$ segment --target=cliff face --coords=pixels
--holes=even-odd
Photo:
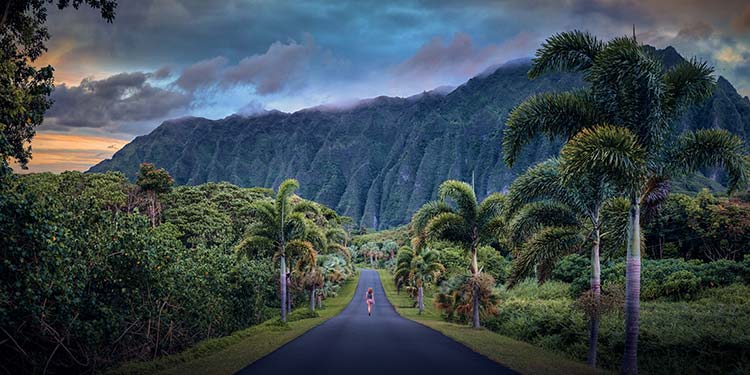
[[[409,98],[380,97],[363,102],[353,108],[336,110],[309,109],[290,114],[274,112],[255,117],[232,116],[219,120],[188,118],[167,121],[148,135],[136,138],[112,157],[91,168],[92,172],[118,170],[133,178],[141,162],[151,162],[168,170],[179,184],[197,184],[213,181],[225,181],[244,186],[275,187],[286,178],[296,177],[301,183],[300,195],[323,203],[369,227],[383,228],[406,223],[421,204],[435,197],[437,186],[446,179],[473,180],[480,199],[491,192],[505,190],[515,177],[529,166],[556,153],[560,144],[539,140],[528,147],[511,170],[501,160],[502,132],[507,115],[513,107],[531,95],[542,92],[567,90],[584,84],[578,75],[566,74],[551,75],[531,81],[526,77],[529,61],[520,61],[502,66],[490,74],[475,77],[448,94],[426,93]],[[727,128],[747,140],[750,135],[750,101],[740,96],[729,82],[720,77],[718,88],[713,98],[703,105],[692,110],[677,124],[675,131],[711,127]],[[669,65],[682,58],[672,49],[658,51]]]

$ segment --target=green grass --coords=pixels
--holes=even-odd
[[[427,296],[425,298],[425,310],[422,315],[418,315],[418,310],[414,308],[412,300],[404,292],[397,296],[391,273],[386,270],[378,270],[380,278],[388,298],[400,315],[436,330],[477,352],[503,365],[523,374],[604,374],[608,372],[593,369],[582,363],[572,361],[562,356],[524,342],[516,340],[497,334],[485,329],[473,329],[467,326],[451,323],[444,321]]]
[[[130,362],[109,372],[113,374],[169,374],[182,375],[190,373],[213,374],[232,374],[272,352],[281,346],[327,320],[339,314],[350,301],[354,293],[359,279],[358,274],[357,277],[344,283],[338,296],[325,300],[325,308],[317,310],[319,317],[293,321],[283,324],[276,318],[225,337],[203,341],[191,348],[180,353],[145,362]]]

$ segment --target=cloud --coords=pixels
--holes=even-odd
[[[715,57],[719,61],[727,63],[738,63],[744,61],[743,56],[739,52],[734,49],[730,47],[723,47],[720,51],[716,52]]]
[[[688,40],[699,40],[706,39],[712,36],[714,32],[714,28],[710,25],[702,21],[698,21],[685,25],[678,33],[677,38]]]
[[[446,41],[439,37],[435,37],[425,44],[412,56],[395,67],[394,72],[397,78],[407,78],[427,80],[435,84],[447,84],[456,79],[463,80],[471,77],[483,71],[489,66],[526,55],[529,48],[536,42],[528,33],[520,33],[500,44],[493,44],[483,47],[476,46],[469,35],[465,33],[456,33],[450,41]]]
[[[165,79],[171,76],[172,72],[171,73],[171,68],[168,66],[164,66],[154,71],[152,75],[154,79],[160,80]]]
[[[264,105],[260,102],[256,100],[252,100],[241,107],[236,111],[236,114],[244,116],[252,116],[268,112]]]
[[[189,95],[153,86],[147,82],[151,73],[139,72],[117,74],[101,80],[96,80],[89,78],[82,80],[78,86],[69,86],[64,84],[56,88],[52,96],[54,103],[46,115],[43,127],[47,129],[64,130],[72,128],[97,128],[110,127],[123,122],[133,122],[155,120],[169,115],[178,110],[187,108],[191,100]]]
[[[748,5],[741,14],[736,17],[732,20],[731,24],[734,30],[740,33],[744,33],[750,31],[750,5]]]
[[[257,94],[266,95],[280,92],[291,84],[302,80],[302,73],[308,65],[316,50],[315,44],[311,36],[306,35],[302,43],[291,40],[287,43],[275,42],[270,45],[265,53],[257,54],[243,58],[235,65],[227,65],[228,60],[221,56],[198,62],[184,69],[174,84],[189,92],[219,86],[226,88],[237,86],[252,86]]]
[[[214,58],[200,61],[190,66],[182,71],[179,77],[174,83],[181,88],[189,92],[192,92],[200,88],[214,85],[216,83],[220,73],[227,63],[227,59],[221,56],[219,56]]]
[[[307,64],[315,51],[315,45],[311,36],[306,35],[302,44],[292,40],[286,44],[279,42],[273,43],[264,54],[258,54],[242,59],[237,65],[227,69],[222,78],[222,83],[228,85],[239,85],[246,84],[253,85],[257,93],[262,95],[279,92],[298,77],[300,72]]]

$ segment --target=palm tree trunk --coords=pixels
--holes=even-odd
[[[589,348],[587,362],[591,366],[596,368],[598,339],[600,320],[599,320],[601,293],[601,278],[600,255],[600,231],[597,227],[594,234],[594,240],[591,257],[592,268],[591,287],[594,303],[594,307],[590,319],[590,327]]]
[[[421,284],[418,289],[418,311],[420,315],[421,315],[424,309],[423,296],[423,287]]]
[[[638,374],[637,359],[637,351],[639,328],[640,290],[641,256],[640,242],[641,238],[640,227],[640,209],[638,196],[634,194],[631,197],[631,204],[629,216],[626,267],[625,321],[626,331],[625,350],[621,372],[623,374]]]
[[[289,315],[292,311],[292,303],[291,292],[290,288],[287,288],[287,312]],[[287,283],[290,283],[290,275],[288,272],[287,277]]]
[[[474,280],[478,283],[474,286],[473,295],[473,305],[472,309],[473,314],[472,327],[475,328],[480,328],[479,307],[479,291],[478,280]],[[479,275],[478,263],[477,258],[477,250],[475,245],[472,245],[471,252],[471,271],[474,278],[477,278]]]
[[[310,309],[311,311],[315,311],[315,294],[316,288],[313,286],[310,293]]]
[[[287,297],[286,268],[285,255],[280,257],[280,283],[281,305],[281,321],[286,322]]]

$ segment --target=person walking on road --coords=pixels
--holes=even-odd
[[[366,295],[366,301],[368,312],[368,316],[371,316],[372,305],[375,303],[374,298],[374,292],[372,288],[368,288]]]

